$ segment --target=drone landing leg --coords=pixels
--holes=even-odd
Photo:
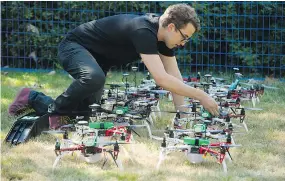
[[[161,116],[161,111],[159,105],[159,100],[157,103],[156,109],[157,108],[159,118],[161,118],[162,114]]]
[[[102,170],[107,161],[107,157],[105,151],[104,153],[104,159],[105,159],[101,168]]]
[[[235,144],[235,142],[233,136],[231,136],[231,141],[234,146]]]
[[[171,126],[174,126],[174,124],[176,116],[175,115],[172,119],[171,124]]]
[[[159,160],[156,167],[157,171],[160,167],[160,166],[165,158],[166,157],[166,153],[164,152],[167,150],[163,149],[160,151],[159,158]]]
[[[153,122],[154,123],[152,118],[150,114],[147,120],[151,126],[152,124],[153,126]]]
[[[119,169],[122,171],[124,170],[121,160],[117,159],[116,161]]]
[[[256,104],[256,99],[253,95],[252,100],[252,104],[254,108]]]
[[[135,149],[133,144],[130,144],[132,154],[133,153],[135,153]],[[130,140],[131,143],[135,143],[135,140],[132,134]]]
[[[222,163],[224,173],[227,174],[227,167],[225,159],[224,159]]]
[[[121,161],[118,160],[117,157],[114,156],[112,151],[108,151],[109,154],[110,152],[110,154],[113,159],[113,160],[118,168],[121,170],[123,170],[123,167]]]
[[[58,155],[55,160],[53,166],[52,170],[54,170],[57,165],[61,159],[63,155]]]
[[[232,162],[232,158],[229,152],[226,152],[226,153],[225,157],[230,161],[228,162]]]
[[[247,133],[249,131],[247,125],[243,119],[243,125]]]
[[[152,135],[150,127],[147,121],[144,121],[144,123],[146,126],[149,134],[149,138],[152,139]]]
[[[171,93],[169,91],[168,97],[168,101],[173,101],[173,98]]]
[[[155,112],[151,112],[151,114],[154,120],[156,120],[156,116]],[[156,109],[155,108],[155,110],[156,110]]]
[[[257,103],[261,102],[260,101],[259,97],[256,97],[256,98]]]
[[[191,120],[189,123],[190,129],[194,128],[193,127],[193,122],[195,122]]]

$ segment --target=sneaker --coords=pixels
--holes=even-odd
[[[55,113],[55,104],[53,103],[51,104],[49,104],[48,107],[48,113]]]
[[[30,105],[29,107],[28,102],[29,95],[31,91],[29,88],[22,88],[18,93],[12,104],[11,103],[8,109],[8,113],[12,116],[16,116],[20,113],[18,112],[25,112],[26,109],[30,109]]]
[[[49,125],[50,129],[57,129],[64,125],[69,124],[69,121],[72,119],[68,116],[62,116],[56,115],[53,115],[49,116]]]

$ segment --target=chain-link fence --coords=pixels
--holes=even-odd
[[[259,76],[271,76],[277,78],[285,78],[285,20],[284,16],[285,2],[280,1],[262,2],[229,2],[199,2],[185,2],[192,5],[196,9],[202,24],[202,29],[199,33],[192,37],[191,41],[185,45],[184,49],[178,49],[176,54],[181,72],[185,75],[199,71],[204,73],[221,72],[228,72],[234,67],[240,68],[244,74],[256,77]],[[13,1],[11,2],[1,2],[1,68],[7,67],[19,69],[49,69],[60,68],[57,59],[57,45],[68,31],[85,22],[111,15],[126,13],[136,14],[153,13],[161,14],[169,5],[179,2],[126,2],[122,1],[118,2],[112,2],[80,1],[82,2],[63,1],[59,2],[53,1]],[[141,63],[138,63],[139,67],[143,67]]]

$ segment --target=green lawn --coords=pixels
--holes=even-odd
[[[263,108],[263,111],[259,112],[247,111],[246,121],[249,128],[249,133],[235,136],[235,140],[237,144],[242,144],[243,147],[232,149],[233,163],[228,164],[229,173],[225,175],[222,170],[222,167],[217,164],[213,158],[209,158],[208,161],[200,164],[191,164],[187,162],[182,153],[175,153],[171,154],[161,167],[159,171],[154,170],[158,159],[159,149],[160,143],[143,138],[137,138],[138,144],[133,145],[135,152],[130,148],[125,148],[129,150],[134,162],[130,161],[122,151],[120,156],[122,158],[125,171],[119,171],[111,161],[107,162],[106,170],[100,168],[102,163],[88,164],[71,156],[63,158],[58,168],[52,173],[52,165],[55,158],[54,150],[54,136],[42,135],[24,144],[15,147],[11,147],[6,144],[2,144],[1,149],[1,180],[34,180],[38,181],[53,180],[80,180],[84,181],[89,180],[116,180],[123,181],[128,180],[132,181],[157,180],[181,181],[226,180],[247,181],[254,180],[258,181],[263,180],[274,181],[278,180],[285,181],[285,83],[278,82],[273,80],[266,80],[266,83],[281,88],[277,91],[265,89],[265,93],[257,107]],[[23,87],[31,87],[55,98],[57,96],[63,92],[72,81],[67,75],[63,74],[48,75],[45,73],[16,73],[11,72],[1,76],[1,143],[4,140],[6,135],[13,123],[14,119],[7,114],[8,105],[12,102],[18,90]],[[166,126],[169,122],[172,115],[165,115],[162,119],[157,120],[156,126],[161,128]],[[107,82],[112,82],[121,81],[121,75],[118,73],[109,73]],[[172,105],[166,101],[162,101],[162,109],[172,109]],[[144,76],[139,73],[138,77]]]

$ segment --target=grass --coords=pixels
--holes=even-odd
[[[265,93],[257,107],[263,108],[263,111],[255,112],[247,111],[246,121],[250,131],[246,134],[234,136],[237,144],[243,144],[240,148],[232,149],[233,163],[228,165],[229,172],[226,176],[222,171],[222,168],[217,164],[213,158],[208,158],[209,161],[199,164],[190,164],[183,155],[182,153],[172,153],[164,162],[159,171],[155,170],[156,162],[157,164],[160,143],[143,138],[137,138],[138,144],[132,145],[133,148],[126,148],[133,159],[133,163],[122,151],[120,155],[126,171],[119,171],[111,161],[108,161],[105,170],[100,169],[102,163],[88,164],[74,157],[70,156],[63,158],[58,168],[52,173],[52,166],[55,156],[53,151],[54,145],[54,137],[47,135],[42,135],[23,144],[15,147],[2,143],[9,130],[15,120],[7,114],[8,105],[12,102],[18,90],[22,87],[31,87],[36,90],[40,91],[54,98],[63,92],[72,81],[67,75],[63,74],[48,75],[44,73],[17,73],[9,72],[8,75],[2,75],[1,84],[1,140],[2,144],[1,149],[1,180],[35,180],[39,181],[52,180],[112,180],[124,181],[167,180],[177,180],[182,181],[191,180],[196,181],[209,180],[236,181],[285,180],[285,109],[285,84],[280,82],[269,79],[264,80],[268,84],[281,88],[276,91],[266,89]],[[168,114],[164,114],[162,119],[155,121],[158,128],[166,127],[173,115]],[[121,76],[117,73],[109,73],[107,82],[114,82],[121,81]],[[166,109],[170,110],[174,107],[168,101],[161,101],[162,110]],[[138,78],[144,76],[139,73]]]

